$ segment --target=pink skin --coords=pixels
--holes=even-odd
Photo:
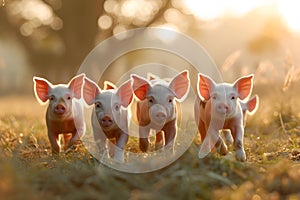
[[[239,101],[240,104],[242,109],[243,115],[243,125],[245,128],[246,124],[247,114],[252,115],[257,111],[259,104],[259,99],[258,95],[254,95],[254,96],[247,100],[241,101]],[[225,129],[224,131],[223,129],[224,138],[225,136],[225,141],[226,145],[229,145],[233,143],[233,139],[231,134],[230,131],[229,129],[229,131]]]
[[[118,88],[111,83],[106,81],[105,84],[104,90],[101,90],[96,83],[89,79],[85,77],[85,82],[83,88],[83,94],[85,102],[89,105],[94,105],[92,116],[92,126],[95,140],[101,151],[106,146],[106,142],[110,146],[108,147],[109,153],[114,159],[120,162],[124,162],[124,150],[128,140],[128,112],[126,108],[128,107],[132,100],[133,94],[131,88],[131,80],[127,81]],[[113,138],[116,142],[110,142]]]
[[[184,70],[168,82],[157,77],[153,78],[148,77],[150,81],[144,78],[134,74],[131,75],[133,91],[137,99],[136,106],[136,115],[139,127],[140,148],[143,152],[147,151],[149,144],[149,134],[151,129],[156,131],[155,149],[160,149],[170,144],[172,152],[174,152],[174,147],[177,131],[177,118],[178,116],[177,103],[175,99],[180,102],[184,101],[188,93],[190,86],[190,81],[188,75],[188,71]]]
[[[52,147],[53,153],[60,153],[59,134],[63,134],[64,138],[65,145],[62,149],[66,150],[72,146],[83,135],[85,131],[85,124],[83,118],[83,109],[81,104],[74,99],[80,99],[84,75],[82,74],[75,77],[67,84],[53,85],[45,79],[37,77],[33,77],[34,85],[34,89],[35,95],[39,102],[43,104],[49,101],[49,103],[46,115],[46,120],[48,135],[49,140]]]
[[[221,155],[226,155],[228,152],[227,147],[223,140],[219,135],[219,131],[223,129],[229,129],[233,138],[236,155],[236,159],[240,161],[246,161],[246,156],[243,145],[244,128],[243,123],[243,112],[239,100],[244,100],[251,94],[253,83],[253,75],[242,77],[232,84],[224,83],[217,84],[209,77],[199,73],[198,80],[198,97],[195,103],[194,111],[196,120],[201,137],[202,143],[199,153],[199,157],[202,158],[208,154],[214,146],[216,147]]]

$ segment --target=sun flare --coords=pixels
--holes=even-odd
[[[292,0],[257,0],[249,1],[229,0],[219,1],[215,0],[209,1],[200,0],[196,1],[192,0],[185,0],[184,5],[185,9],[192,13],[198,18],[204,20],[214,20],[222,17],[227,16],[239,17],[244,15],[257,8],[264,6],[272,8],[282,17],[286,24],[289,29],[294,32],[300,32],[300,10],[299,12],[300,5],[300,1]]]
[[[300,5],[300,1],[290,0],[291,1],[278,0],[277,5],[279,12],[280,13],[287,24],[287,25],[291,30],[296,32],[300,32],[300,9],[299,11]]]

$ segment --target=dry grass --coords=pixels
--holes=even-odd
[[[187,152],[178,160],[168,167],[154,172],[143,174],[130,174],[116,171],[100,164],[85,150],[84,146],[79,144],[66,154],[58,156],[52,156],[47,138],[44,117],[45,108],[41,107],[36,103],[34,98],[28,97],[12,97],[0,100],[1,113],[0,120],[0,199],[133,199],[278,199],[295,199],[300,198],[300,138],[299,115],[287,115],[281,107],[276,107],[273,101],[267,102],[261,101],[262,105],[254,117],[249,118],[245,136],[245,144],[248,161],[244,163],[236,162],[233,156],[220,157],[213,154],[202,160],[197,159],[197,155],[199,147],[197,142],[193,143]],[[261,99],[267,99],[261,94]],[[281,121],[278,114],[281,113]]]

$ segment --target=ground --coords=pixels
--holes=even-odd
[[[277,106],[272,99],[264,104],[261,97],[260,111],[256,112],[257,116],[250,117],[245,131],[245,148],[247,156],[247,161],[243,163],[235,160],[233,156],[219,156],[214,153],[201,160],[197,158],[200,143],[197,137],[185,154],[171,165],[155,172],[140,174],[134,174],[119,172],[103,165],[91,156],[84,146],[79,144],[67,153],[57,156],[52,156],[50,146],[47,138],[44,118],[45,112],[45,107],[40,106],[32,96],[26,97],[14,96],[0,99],[0,199],[256,199],[300,199],[300,136],[299,115],[288,107],[281,106],[280,98],[276,98]]]

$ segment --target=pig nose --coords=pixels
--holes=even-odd
[[[167,116],[166,117],[166,113],[162,112],[157,112],[156,114],[156,118],[160,121],[164,121],[165,120]]]
[[[106,116],[103,117],[100,122],[102,126],[107,127],[111,126],[113,123],[113,121],[111,117],[106,115]]]
[[[58,104],[55,108],[55,113],[60,114],[64,114],[66,110],[65,106],[61,105],[63,104]]]
[[[229,107],[228,104],[222,103],[218,105],[218,110],[223,113],[227,113],[229,111]]]

